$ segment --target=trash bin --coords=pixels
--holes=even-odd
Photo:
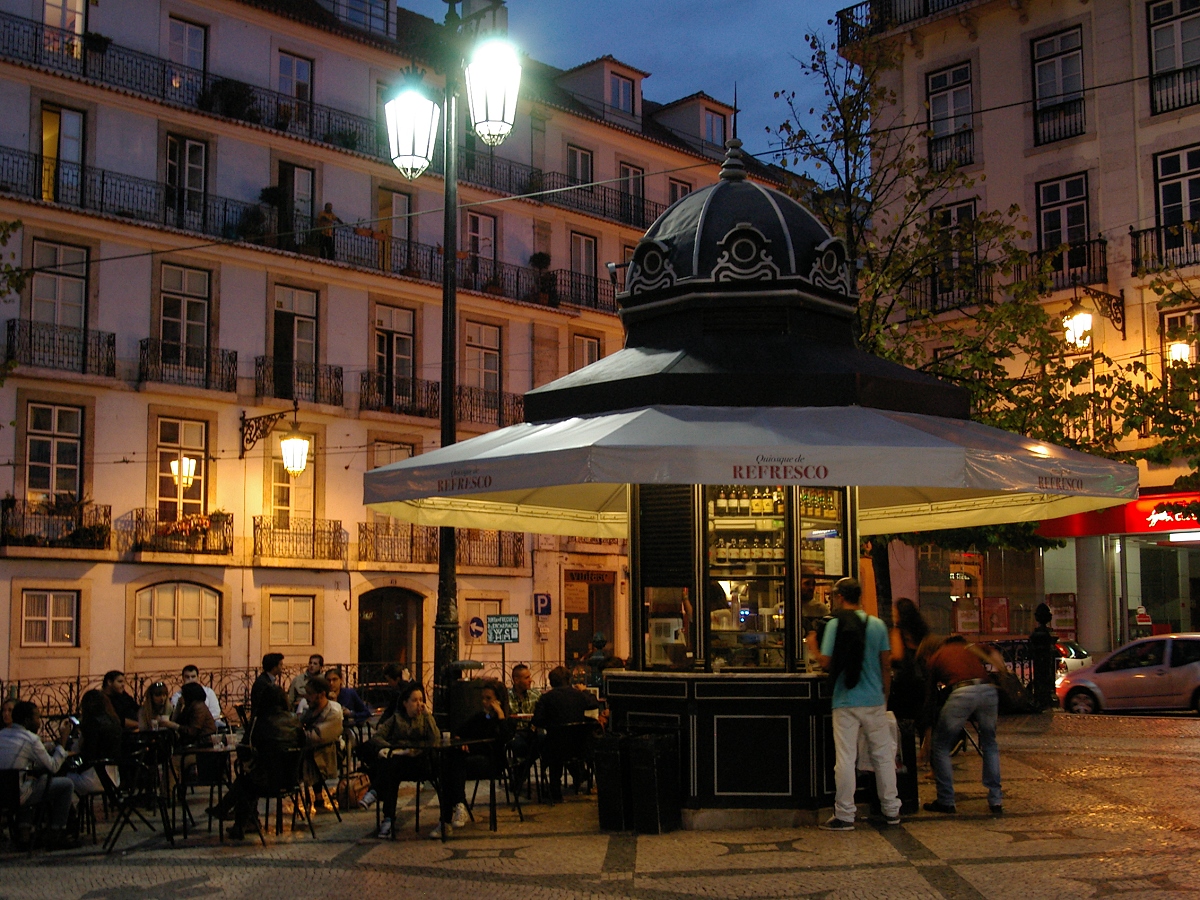
[[[596,741],[593,752],[593,761],[597,792],[597,803],[600,829],[606,831],[625,831],[634,829],[632,810],[630,775],[627,736],[615,734],[605,734]]]
[[[681,827],[681,805],[679,775],[678,739],[675,734],[652,734],[628,738],[627,742],[634,830],[643,834],[665,833]]]

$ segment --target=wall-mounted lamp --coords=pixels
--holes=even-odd
[[[1185,341],[1173,341],[1168,346],[1168,361],[1173,364],[1182,364],[1186,365],[1192,363],[1192,345]]]
[[[170,460],[170,469],[174,483],[186,490],[190,489],[194,481],[197,463],[197,459],[186,456],[182,456],[179,460]]]
[[[1066,342],[1077,350],[1085,350],[1091,348],[1093,313],[1080,301],[1080,292],[1095,303],[1099,314],[1109,320],[1120,333],[1124,341],[1126,333],[1125,322],[1125,306],[1123,290],[1116,295],[1101,291],[1086,285],[1080,285],[1077,279],[1073,279],[1074,294],[1071,305],[1063,317]]]
[[[280,442],[284,466],[291,477],[298,477],[305,471],[310,440],[300,430],[298,424],[298,401],[294,399],[293,408],[294,421],[290,431]],[[243,410],[241,417],[241,435],[242,441],[238,458],[244,458],[246,452],[252,449],[258,441],[270,434],[275,425],[286,416],[286,412],[282,412],[247,418]]]

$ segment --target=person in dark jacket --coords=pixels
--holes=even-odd
[[[380,721],[370,741],[365,745],[372,760],[371,771],[372,789],[364,799],[373,803],[377,794],[383,805],[381,824],[376,836],[389,837],[392,831],[399,785],[402,780],[427,780],[432,773],[431,755],[420,746],[439,743],[440,735],[436,722],[426,710],[421,685],[411,682],[399,691],[396,714]],[[442,822],[449,824],[452,817],[444,802]],[[436,836],[440,838],[443,825],[439,824]]]
[[[588,720],[588,712],[599,708],[599,703],[590,691],[576,689],[572,684],[572,673],[564,665],[552,669],[548,676],[551,689],[542,695],[536,704],[531,724],[538,735],[539,755],[543,756],[547,770],[552,800],[561,800],[561,785],[564,762],[556,753],[547,754],[546,734],[549,729],[572,724],[582,723]]]
[[[207,699],[202,685],[195,682],[182,685],[179,709],[175,713],[173,720],[177,727],[178,746],[190,746],[207,744],[211,736],[216,733],[216,724],[207,706]]]
[[[1030,634],[1028,641],[1028,648],[1033,667],[1033,699],[1038,709],[1045,709],[1055,704],[1056,634],[1048,627],[1053,617],[1048,604],[1042,603],[1035,608],[1034,617],[1037,624]]]
[[[107,694],[116,713],[122,719],[123,727],[132,731],[138,728],[139,706],[134,698],[126,692],[126,682],[124,673],[118,670],[111,670],[105,673],[102,683],[102,691]]]
[[[917,660],[917,651],[930,630],[918,607],[911,599],[902,597],[894,602],[893,626],[890,633],[892,667],[893,671],[887,706],[897,719],[904,769],[897,777],[897,786],[902,805],[901,815],[919,812],[917,740],[925,731],[923,716],[926,703],[926,675]]]
[[[346,725],[359,725],[365,722],[370,718],[371,712],[356,690],[344,684],[341,670],[337,668],[331,668],[324,674],[330,688],[329,699],[339,704],[342,708]]]
[[[119,769],[115,762],[120,758],[123,729],[122,724],[106,694],[100,690],[94,689],[86,692],[81,699],[80,739],[77,749],[83,764],[83,769],[67,773],[67,777],[72,781],[76,795],[81,797],[89,794],[102,793],[103,787],[95,768],[97,761],[110,760],[114,763],[105,767],[115,786],[120,782]]]
[[[277,653],[269,653],[262,656],[262,670],[252,686],[250,698],[251,702],[251,716],[253,717],[260,692],[270,688],[278,686],[278,680],[282,674],[282,665],[284,658],[283,654]]]
[[[486,740],[491,742],[466,747],[462,752],[443,752],[440,776],[442,805],[451,809],[450,827],[455,828],[465,827],[469,818],[466,805],[465,784],[467,778],[487,779],[503,765],[506,747],[512,735],[515,722],[511,716],[507,688],[497,679],[485,679],[480,694],[482,709],[463,722],[454,736],[464,740]]]

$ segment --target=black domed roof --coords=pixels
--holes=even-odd
[[[718,183],[690,193],[668,208],[654,223],[636,247],[626,279],[627,290],[619,296],[623,307],[630,308],[714,283],[755,290],[790,286],[853,304],[854,287],[842,242],[832,236],[808,210],[785,194],[746,179],[739,140],[734,139],[727,143],[728,151]]]

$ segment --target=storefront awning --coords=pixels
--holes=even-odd
[[[627,536],[627,484],[785,484],[860,487],[860,532],[866,534],[935,529],[1053,518],[1126,502],[1137,496],[1137,469],[967,421],[860,407],[722,407],[660,406],[534,424],[522,423],[366,473],[363,501],[377,512],[420,524],[601,537]]]
[[[1168,534],[1172,532],[1200,530],[1200,521],[1168,512],[1155,512],[1155,507],[1167,503],[1187,503],[1200,502],[1200,492],[1172,493],[1145,496],[1130,502],[1106,508],[1043,521],[1037,532],[1046,537],[1057,538],[1080,537],[1116,534]]]

